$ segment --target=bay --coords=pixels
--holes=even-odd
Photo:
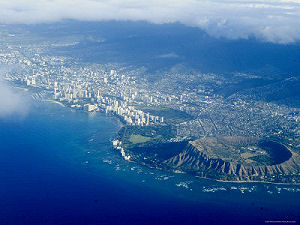
[[[88,113],[67,108],[54,103],[31,100],[28,112],[22,116],[16,115],[0,119],[0,224],[179,224],[265,224],[265,221],[299,221],[300,210],[299,206],[300,188],[295,186],[249,183],[234,184],[230,183],[220,183],[203,179],[195,178],[185,174],[175,174],[144,167],[135,163],[126,161],[122,158],[120,153],[112,149],[111,142],[121,125],[118,120],[100,113]]]

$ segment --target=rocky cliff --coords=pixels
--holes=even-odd
[[[286,161],[279,164],[271,165],[245,165],[240,163],[229,161],[224,160],[220,158],[212,157],[208,156],[205,152],[198,148],[193,145],[193,142],[189,142],[183,151],[177,155],[164,161],[164,163],[166,166],[175,170],[180,170],[186,172],[194,173],[201,176],[210,178],[226,180],[243,180],[247,181],[254,180],[262,180],[266,176],[287,175],[299,173],[300,157],[297,153],[292,152],[291,157]]]

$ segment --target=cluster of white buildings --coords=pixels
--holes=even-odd
[[[151,124],[155,124],[164,123],[164,117],[155,116],[151,115],[148,113],[144,113],[143,111],[135,109],[134,106],[118,106],[118,101],[113,101],[115,102],[111,105],[104,105],[105,111],[107,113],[111,112],[115,114],[120,116],[126,123],[130,125],[147,126]]]
[[[114,114],[120,117],[126,124],[136,126],[144,126],[160,124],[164,124],[164,117],[155,116],[137,109],[132,105],[137,95],[137,91],[132,91],[132,94],[120,93],[119,96],[109,94],[115,94],[112,92],[108,93],[109,82],[116,82],[116,79],[120,84],[122,81],[123,75],[119,76],[115,70],[111,70],[108,77],[103,77],[100,85],[95,86],[93,82],[85,80],[80,76],[74,76],[75,80],[68,80],[60,81],[47,79],[42,82],[42,75],[34,75],[25,77],[24,81],[27,86],[41,87],[45,87],[48,89],[53,90],[53,98],[58,101],[64,102],[73,108],[82,109],[89,112],[96,111],[102,111]]]

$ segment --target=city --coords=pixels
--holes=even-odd
[[[201,73],[181,66],[175,67],[170,70],[160,71],[149,76],[143,67],[135,67],[130,65],[85,63],[66,57],[52,55],[50,46],[58,46],[54,42],[46,45],[26,45],[12,44],[2,45],[0,63],[6,67],[4,79],[14,84],[37,92],[39,100],[52,100],[74,109],[90,112],[102,112],[117,116],[126,128],[126,133],[123,129],[112,145],[118,149],[126,160],[133,159],[131,148],[153,144],[179,142],[193,140],[204,137],[216,137],[220,136],[269,138],[278,140],[296,152],[300,152],[300,131],[299,127],[300,111],[298,107],[294,107],[274,101],[265,101],[258,97],[257,88],[247,89],[248,92],[243,91],[243,86],[239,87],[239,83],[245,83],[254,81],[267,82],[263,91],[272,90],[272,85],[288,85],[299,79],[292,77],[278,81],[276,77],[270,82],[257,75],[238,73],[229,75],[225,74]],[[3,39],[16,38],[11,34],[7,36],[1,35]],[[72,46],[78,43],[64,43],[63,46]],[[242,91],[229,91],[232,86]],[[157,130],[158,134],[151,134],[153,127]],[[148,135],[140,135],[144,132],[148,133]],[[152,80],[146,77],[155,77]],[[143,129],[134,127],[144,127]]]

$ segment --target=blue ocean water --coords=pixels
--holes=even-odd
[[[28,113],[21,117],[17,115],[4,118],[0,118],[0,224],[8,225],[31,224],[37,225],[48,224],[80,224],[84,225],[93,224],[210,224],[264,224],[268,221],[294,221],[299,222],[300,212],[299,205],[300,187],[293,186],[258,184],[241,184],[219,183],[207,180],[194,178],[184,174],[174,174],[148,168],[123,160],[120,154],[111,148],[110,142],[120,127],[119,122],[114,118],[99,113],[93,114],[77,111],[48,102],[31,101]]]

